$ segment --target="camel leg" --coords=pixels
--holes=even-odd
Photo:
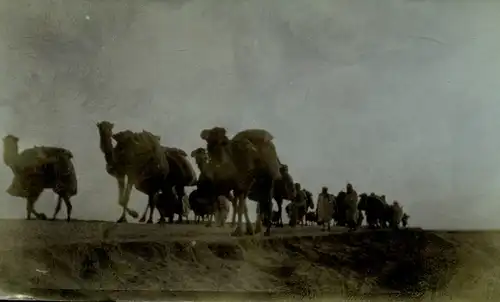
[[[253,235],[254,233],[253,227],[248,213],[248,209],[246,196],[244,196],[243,200],[242,198],[243,206],[243,211],[245,219],[246,225],[246,235]]]
[[[127,222],[126,214],[128,214],[134,218],[138,218],[138,213],[129,209],[128,208],[128,203],[130,199],[131,191],[133,187],[133,183],[132,183],[128,180],[123,193],[120,204],[123,208],[122,215],[118,221],[116,222]]]
[[[125,187],[125,177],[123,176],[117,176],[116,178],[118,186],[118,204],[121,205],[122,205],[122,201]],[[126,222],[126,217],[125,208],[123,208],[122,214],[120,218],[117,222]]]
[[[224,196],[219,196],[217,199],[217,205],[215,215],[215,222],[216,226],[221,227],[222,227],[223,223],[223,217],[225,209],[225,203],[226,201]]]
[[[160,217],[157,223],[163,225],[166,223],[166,219],[164,215],[165,213],[162,211],[164,210],[160,211],[161,210],[157,207],[156,203],[154,206],[156,207],[159,213]],[[153,210],[149,209],[151,210],[149,211],[154,211],[154,208]]]
[[[282,210],[283,200],[279,200],[278,202],[277,200],[278,210],[278,226],[282,228],[283,227],[282,214]]]
[[[27,214],[26,218],[27,220],[31,220],[31,215],[33,211],[33,205],[34,201],[29,198],[27,199],[26,208],[26,216]]]
[[[266,203],[262,206],[261,207],[261,215],[263,215],[263,218],[266,229],[264,236],[270,236],[270,231],[272,223],[272,208],[273,204],[272,201],[272,197],[274,194],[274,182],[272,179],[269,184],[269,193],[267,197],[266,198]]]
[[[258,202],[258,206],[260,210],[257,214],[255,225],[255,234],[257,234],[261,232],[262,228],[263,220],[265,225],[265,215],[267,211],[266,207],[262,201],[263,200],[259,200]]]
[[[244,205],[242,201],[242,197],[244,197],[240,194],[234,194],[236,195],[235,198],[237,200],[238,210],[238,217],[237,221],[236,228],[232,233],[231,235],[234,236],[238,236],[238,237],[243,235],[242,230],[242,217],[244,209]]]
[[[46,220],[47,218],[45,214],[44,213],[40,213],[35,210],[34,207],[35,202],[37,201],[42,191],[41,191],[33,193],[31,196],[30,195],[27,199],[27,220],[30,220],[31,218],[31,214],[33,214],[35,215],[37,219]]]
[[[145,222],[146,220],[146,216],[150,207],[149,202],[147,203],[149,204],[147,204],[145,209],[139,221],[140,222]]]
[[[232,218],[231,227],[235,227],[236,221],[237,208],[238,204],[237,206],[237,202],[236,200],[232,200],[231,202],[233,211],[232,214]]]
[[[289,225],[294,228],[297,225],[298,221],[298,213],[297,205],[293,203],[292,204],[290,211],[291,209],[291,216],[289,220]]]
[[[150,224],[154,223],[153,222],[154,209],[156,208],[155,195],[156,194],[149,194],[148,197],[148,208],[150,209],[149,213],[149,217],[146,223]]]
[[[210,227],[212,226],[212,222],[214,215],[215,214],[209,214],[208,216],[208,220],[206,226],[206,227]]]
[[[127,222],[126,215],[126,210],[124,205],[123,207],[123,199],[125,187],[125,177],[123,176],[121,176],[116,178],[117,179],[118,187],[118,204],[122,206],[122,213],[118,221],[116,221],[120,223],[123,222]]]
[[[185,191],[184,186],[180,185],[179,186],[175,186],[174,189],[177,196],[177,201],[180,205],[180,210],[178,214],[178,218],[177,223],[180,224],[183,222],[184,206],[184,202],[183,200],[185,195]]]
[[[71,220],[72,209],[72,205],[69,197],[67,196],[63,196],[62,199],[64,202],[66,207],[67,213],[67,222],[70,222]]]
[[[62,198],[59,194],[58,198],[57,203],[55,210],[53,214],[53,217],[51,219],[52,221],[56,220],[56,218],[61,208],[62,204]]]
[[[124,211],[133,218],[136,219],[138,218],[139,214],[135,211],[127,207],[130,199],[131,192],[133,187],[133,180],[132,182],[128,176],[127,179],[127,183],[125,186],[125,188],[121,197],[121,204],[124,208]],[[154,208],[149,210],[154,211]],[[126,216],[125,218],[125,223],[126,221]]]
[[[255,234],[256,234],[260,233],[262,228],[262,217],[261,213],[259,213],[256,215],[255,230],[254,229]]]

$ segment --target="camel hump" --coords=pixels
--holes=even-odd
[[[166,152],[170,154],[182,157],[186,157],[188,156],[187,153],[183,150],[178,148],[172,147],[163,147]]]
[[[38,147],[36,148],[41,148],[42,152],[45,153],[46,156],[51,157],[66,157],[70,159],[74,158],[73,157],[73,155],[71,151],[67,149],[59,147],[51,147],[41,146],[43,147]]]
[[[144,131],[136,133],[129,130],[125,130],[117,133],[113,135],[113,137],[117,143],[123,144],[123,146],[128,146],[132,147],[136,154],[146,153],[152,151],[156,153],[161,151],[160,140],[159,136],[157,136],[148,131]]]
[[[271,133],[266,130],[262,129],[249,129],[239,132],[232,138],[233,140],[246,139],[253,143],[253,144],[266,143],[272,141],[274,138]]]
[[[112,137],[117,143],[124,143],[133,139],[135,133],[129,130],[125,130],[113,134]]]
[[[180,175],[185,183],[186,185],[190,186],[195,184],[197,180],[196,173],[187,158],[187,154],[182,150],[177,148],[163,147],[165,154],[167,158],[174,162],[174,164],[178,166]]]
[[[15,160],[15,164],[16,168],[20,169],[33,168],[41,167],[43,165],[54,163],[58,160],[58,157],[52,155],[47,153],[44,147],[34,147],[23,150]]]
[[[159,145],[160,138],[157,136],[147,131],[143,131],[139,133],[134,133],[131,137],[132,142],[136,144],[138,144],[142,146],[155,146]]]

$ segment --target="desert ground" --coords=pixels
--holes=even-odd
[[[372,301],[403,300],[447,300],[451,298],[455,301],[475,299],[481,301],[500,295],[500,279],[499,258],[500,232],[431,231],[414,228],[396,231],[384,230],[375,231],[361,230],[350,233],[343,228],[336,227],[330,232],[324,232],[317,226],[273,228],[270,238],[259,235],[234,238],[229,235],[232,230],[231,226],[207,228],[203,225],[185,224],[150,225],[131,223],[127,224],[93,221],[48,221],[0,220],[0,283],[5,296],[22,293],[40,298],[72,298],[126,300],[223,300],[260,299],[294,300],[298,297],[332,301],[351,296]]]

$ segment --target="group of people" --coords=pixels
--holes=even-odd
[[[397,227],[401,223],[406,227],[409,216],[403,212],[401,205],[396,200],[392,204],[388,204],[385,199],[385,195],[378,196],[374,193],[370,193],[368,202],[375,203],[382,206],[385,209],[383,214],[374,213],[373,209],[377,206],[372,204],[367,206],[360,201],[369,196],[365,194],[359,195],[349,182],[344,191],[339,192],[336,196],[330,193],[327,186],[323,187],[317,198],[316,208],[314,213],[315,221],[318,225],[322,225],[324,231],[326,229],[330,230],[332,220],[338,225],[347,227],[351,230],[355,230],[362,224],[365,217],[362,212],[366,214],[369,226],[378,227],[382,227],[386,225]],[[291,204],[290,226],[294,227],[298,221],[304,219],[307,213],[300,210],[307,208],[307,190],[300,189],[300,184],[296,184],[296,197]],[[375,219],[376,223],[370,223]]]

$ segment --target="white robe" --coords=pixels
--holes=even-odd
[[[320,193],[318,197],[317,204],[318,222],[324,222],[328,223],[331,221],[333,214],[333,207],[332,202],[329,197],[330,196]]]
[[[346,215],[346,219],[348,222],[357,223],[358,219],[358,208],[357,210],[358,197],[357,192],[353,190],[351,193],[347,193],[347,194],[345,198],[345,203],[347,207]]]

